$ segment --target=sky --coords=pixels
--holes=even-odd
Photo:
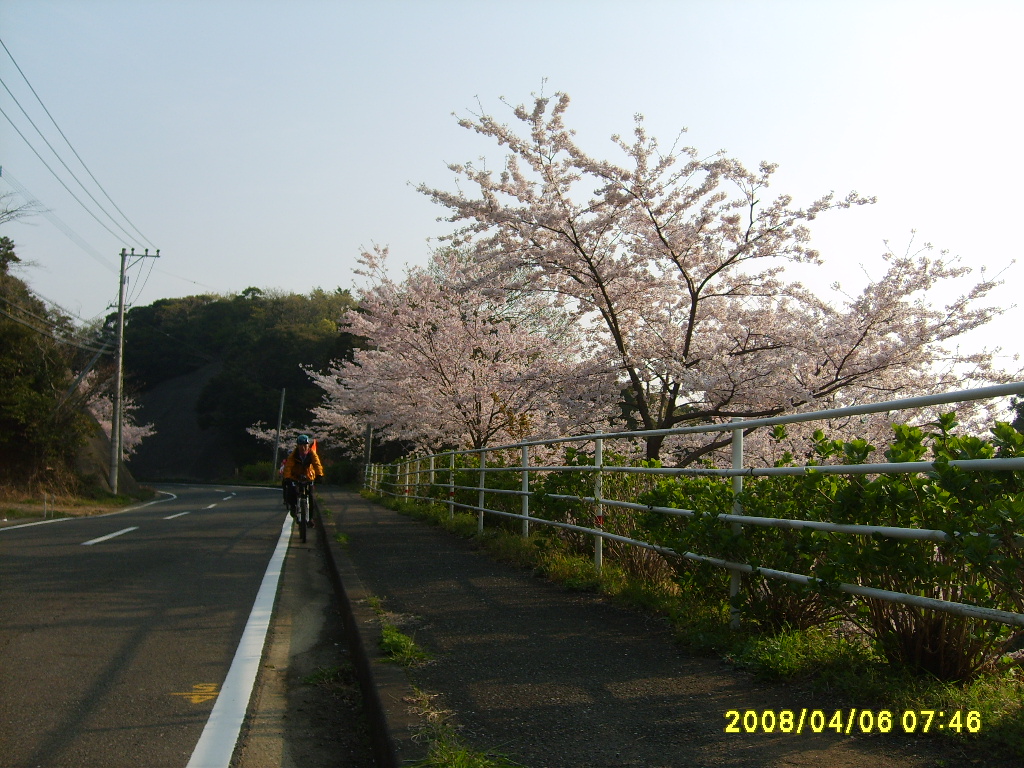
[[[763,160],[780,164],[771,189],[806,205],[829,191],[874,195],[878,203],[821,217],[811,230],[827,266],[799,278],[824,292],[837,279],[850,295],[883,273],[885,250],[901,253],[928,243],[1006,283],[988,298],[1005,313],[962,341],[965,350],[996,349],[998,367],[1018,371],[1024,349],[1024,308],[1014,306],[1022,268],[1017,184],[1024,176],[1024,154],[1018,128],[1022,70],[1017,37],[1024,26],[1024,4],[1016,0],[827,0],[333,0],[2,0],[0,14],[0,191],[36,198],[46,212],[3,226],[25,264],[18,273],[39,295],[88,322],[116,305],[120,250],[160,250],[160,258],[130,260],[128,295],[134,306],[193,293],[237,294],[249,286],[298,292],[359,286],[353,271],[362,248],[389,245],[395,264],[422,264],[451,226],[415,185],[454,188],[447,164],[485,158],[498,168],[504,153],[455,123],[481,109],[511,123],[509,104],[531,103],[534,93],[566,92],[573,100],[566,119],[590,153],[618,161],[610,136],[631,132],[634,114],[644,114],[648,131],[668,146],[685,127],[684,143],[707,155],[722,149],[751,168]],[[968,282],[929,298],[941,305]]]

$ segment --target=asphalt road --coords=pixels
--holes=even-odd
[[[117,514],[0,529],[0,768],[185,767],[193,753],[230,666],[282,530],[284,513],[279,490],[203,486],[158,486],[163,491],[156,503]]]
[[[300,543],[294,529],[281,576],[280,587],[247,722],[242,732],[232,768],[369,768],[375,767],[368,723],[364,715],[362,698],[345,637],[342,615],[326,557],[317,539],[318,531],[311,531],[306,544]]]

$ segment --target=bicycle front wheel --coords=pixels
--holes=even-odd
[[[309,501],[307,497],[300,497],[298,504],[298,516],[300,542],[306,542],[307,524],[309,517]]]

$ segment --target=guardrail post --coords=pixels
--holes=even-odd
[[[429,458],[429,487],[432,489],[435,482],[435,456],[431,455]]]
[[[596,503],[596,513],[595,524],[598,529],[603,528],[604,522],[604,508],[601,502],[602,494],[603,438],[595,438],[595,464],[596,470],[594,484],[594,496]],[[603,537],[595,534],[595,542],[594,563],[596,572],[600,574],[603,567]]]
[[[521,507],[524,518],[522,522],[522,536],[525,538],[529,536],[530,526],[529,517],[530,513],[529,504],[529,450],[527,445],[522,445],[521,450],[522,476],[521,477]]]
[[[454,519],[454,513],[455,479],[455,453],[453,450],[450,455],[449,464],[449,484],[448,497],[449,519]]]
[[[485,497],[485,474],[484,470],[486,467],[486,450],[481,450],[480,455],[480,468],[478,472],[479,477],[478,484],[479,489],[478,494],[478,533],[483,533],[484,527],[484,512],[483,512]]]
[[[735,603],[740,591],[741,577],[739,571],[732,571],[730,578],[730,627],[736,631],[740,626],[740,613]],[[733,429],[732,434],[732,469],[743,469],[743,429]],[[737,475],[732,478],[732,488],[734,495],[732,510],[732,515],[743,515],[743,510],[738,498],[743,489],[743,477]],[[731,523],[732,532],[736,535],[742,535],[742,525],[738,523]],[[734,416],[733,421],[739,420]]]

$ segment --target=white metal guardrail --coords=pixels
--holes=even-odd
[[[798,475],[814,472],[836,474],[891,474],[927,472],[935,468],[933,462],[916,462],[776,467],[745,467],[743,463],[743,433],[754,428],[905,410],[1024,394],[1024,381],[1015,383],[778,417],[734,421],[724,424],[661,430],[605,433],[545,439],[479,449],[460,450],[402,460],[391,465],[367,464],[364,485],[375,493],[433,502],[438,498],[419,494],[423,486],[445,488],[450,515],[457,508],[478,513],[478,528],[482,533],[486,514],[522,520],[522,536],[528,536],[531,523],[558,527],[593,536],[595,568],[601,569],[605,539],[655,551],[666,556],[703,562],[732,572],[730,595],[738,594],[740,574],[752,573],[805,585],[817,583],[816,577],[719,559],[691,552],[678,552],[660,545],[611,533],[602,529],[536,517],[530,515],[531,479],[540,473],[571,472],[592,476],[592,495],[546,494],[546,498],[596,505],[599,527],[606,507],[655,512],[689,518],[698,514],[697,510],[654,506],[603,497],[603,478],[614,473],[660,476],[702,476],[731,477],[734,494],[742,492],[744,477]],[[603,454],[605,440],[716,432],[732,432],[732,467],[728,469],[605,466]],[[746,516],[736,500],[731,514],[720,514],[717,519],[735,528],[746,525],[788,529],[807,529],[832,533],[913,540],[948,541],[951,535],[939,530],[833,523],[824,521]],[[1024,614],[844,583],[838,588],[845,593],[1024,627]],[[530,465],[530,448],[591,442],[594,447],[594,465],[577,466]],[[1024,457],[949,461],[950,465],[969,471],[1024,471]],[[521,498],[521,512],[515,513],[485,507],[487,495],[513,495]],[[512,473],[520,475],[520,489],[486,487],[486,476],[495,473]],[[519,465],[487,467],[487,455],[519,453]],[[455,485],[456,472],[476,472],[476,486]],[[477,491],[477,505],[455,502],[455,491]],[[475,467],[456,466],[456,456],[468,456],[479,455]],[[447,477],[448,483],[435,483],[439,472]]]

